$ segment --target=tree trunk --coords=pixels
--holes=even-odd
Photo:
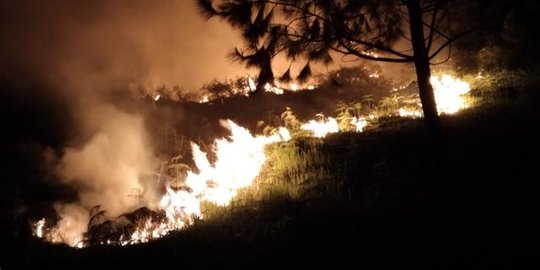
[[[409,15],[411,38],[413,48],[415,68],[417,77],[417,82],[419,89],[420,100],[421,100],[425,123],[429,137],[435,171],[438,171],[446,162],[446,153],[445,142],[440,121],[437,110],[433,87],[430,82],[431,75],[429,57],[425,44],[424,30],[420,5],[418,0],[406,0]]]

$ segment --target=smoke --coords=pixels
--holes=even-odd
[[[67,123],[58,118],[42,131],[28,128],[25,132],[38,133],[66,125],[72,125],[64,131],[64,147],[55,146],[62,154],[57,157],[57,165],[51,169],[62,183],[73,187],[78,193],[78,201],[69,203],[55,203],[55,208],[60,217],[58,228],[65,241],[72,244],[86,228],[89,220],[89,209],[97,204],[110,217],[114,217],[143,205],[150,207],[159,202],[157,189],[149,178],[156,165],[145,129],[145,115],[125,112],[109,98],[114,92],[127,90],[133,84],[146,86],[150,91],[163,85],[170,86],[178,85],[182,91],[197,91],[201,85],[215,78],[224,79],[242,73],[242,67],[230,65],[225,58],[226,53],[238,43],[238,39],[227,25],[214,20],[207,23],[197,12],[195,1],[171,0],[158,1],[132,0],[79,1],[61,0],[43,1],[28,0],[24,1],[0,1],[0,80],[21,86],[26,90],[5,95],[22,100],[10,114],[24,114],[30,106],[45,108],[36,112],[51,111],[56,103],[66,106]],[[43,134],[17,134],[17,141],[24,137],[39,141]]]
[[[24,91],[12,92],[7,104],[15,94],[20,102],[9,114],[19,116],[11,122],[22,125],[20,119],[33,120],[26,111],[32,107],[36,114],[52,111],[58,103],[67,108],[55,113],[54,118],[38,129],[29,127],[15,138],[31,138],[45,145],[43,136],[56,136],[66,139],[53,147],[64,144],[58,163],[53,169],[63,183],[73,187],[78,191],[79,201],[69,204],[56,204],[55,208],[61,217],[59,227],[78,235],[88,222],[88,209],[99,204],[111,218],[143,204],[150,206],[157,201],[156,188],[146,182],[143,177],[153,170],[155,163],[144,126],[144,115],[128,113],[120,109],[109,98],[112,93],[134,84],[147,86],[150,91],[163,85],[170,86],[178,85],[182,91],[197,91],[205,82],[233,77],[246,72],[241,66],[230,64],[225,57],[228,51],[241,43],[237,32],[218,20],[205,21],[197,12],[195,1],[173,0],[154,1],[136,0],[73,1],[69,0],[41,1],[37,0],[13,1],[0,0],[0,81],[23,85]],[[61,134],[46,135],[51,129],[60,130]],[[41,133],[30,136],[22,133]],[[40,119],[49,118],[40,114]],[[34,107],[46,108],[41,111]],[[64,117],[70,121],[62,122]]]
[[[96,106],[97,115],[92,115],[87,118],[90,124],[98,123],[97,132],[85,143],[81,146],[68,147],[55,169],[62,182],[78,189],[79,201],[71,204],[58,204],[54,206],[61,218],[57,227],[60,235],[69,235],[70,237],[62,240],[72,244],[72,239],[81,239],[81,234],[86,230],[89,218],[89,209],[100,204],[100,209],[106,211],[106,216],[113,218],[141,206],[156,207],[159,200],[159,195],[154,181],[150,176],[155,167],[155,162],[145,134],[144,125],[142,117],[128,114],[110,106],[104,105]]]
[[[173,0],[156,1],[134,0],[77,1],[61,0],[45,1],[28,0],[24,1],[1,1],[0,6],[0,19],[2,31],[0,56],[3,64],[0,70],[2,74],[24,73],[29,76],[42,78],[58,84],[67,79],[74,79],[73,72],[83,75],[90,73],[99,73],[117,81],[126,80],[151,86],[178,85],[188,92],[198,90],[202,84],[215,78],[222,79],[241,73],[243,69],[239,66],[230,65],[225,58],[227,51],[239,44],[237,35],[233,34],[229,26],[216,20],[206,21],[198,14],[195,1]]]
[[[86,232],[88,221],[89,221],[88,210],[82,207],[77,204],[62,204],[58,203],[54,205],[55,210],[59,213],[60,219],[57,224],[58,239],[54,239],[57,241],[61,241],[71,246],[75,246],[81,242],[82,238],[84,232]]]
[[[134,198],[130,198],[130,195],[135,195],[145,191],[140,181],[142,176],[152,173],[154,162],[152,158],[152,151],[146,143],[143,122],[140,117],[129,115],[111,107],[105,107],[107,120],[102,119],[99,131],[88,142],[81,147],[75,147],[67,148],[57,168],[58,174],[65,183],[80,187],[80,200],[83,205],[92,206],[99,204],[113,215],[118,215],[134,205]],[[145,194],[151,198],[155,198],[153,194]]]

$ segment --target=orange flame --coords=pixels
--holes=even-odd
[[[289,140],[291,136],[286,128],[280,126],[275,133],[269,136],[253,135],[246,129],[229,120],[224,120],[220,123],[230,130],[231,135],[225,138],[215,140],[214,145],[216,157],[215,162],[211,163],[208,158],[206,153],[202,151],[199,145],[191,143],[192,155],[199,172],[188,171],[183,187],[179,188],[167,184],[165,193],[160,200],[159,207],[165,214],[165,218],[158,220],[147,219],[139,220],[132,233],[121,235],[119,239],[112,239],[106,240],[101,244],[110,244],[125,245],[143,243],[162,237],[172,231],[181,229],[192,224],[195,220],[204,218],[201,209],[201,202],[210,202],[223,206],[229,204],[239,189],[249,186],[258,175],[266,159],[264,147],[271,143]],[[452,113],[467,106],[460,96],[470,90],[469,85],[448,75],[434,77],[430,80],[434,87],[439,111],[443,113]],[[57,228],[46,228],[46,219],[37,220],[33,225],[33,231],[35,236],[54,243],[63,242],[75,247],[84,247],[80,228],[73,229],[76,223],[68,217],[62,219],[62,223],[57,224]],[[328,134],[340,131],[338,122],[335,118],[323,116],[321,120],[308,120],[301,128],[312,132],[313,136],[321,138]],[[368,123],[366,118],[360,117],[351,117],[350,124],[355,126],[355,132],[362,132]],[[400,108],[399,114],[405,116],[421,116],[421,112]],[[60,235],[58,228],[60,227],[71,233]],[[369,114],[368,119],[376,117]],[[251,78],[250,87],[254,84]]]

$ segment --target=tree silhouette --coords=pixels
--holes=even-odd
[[[333,60],[333,55],[345,55],[369,60],[400,63],[415,63],[417,82],[424,115],[424,119],[432,144],[432,152],[436,159],[444,157],[444,141],[432,86],[430,82],[430,65],[434,59],[457,39],[471,32],[473,28],[469,25],[466,29],[456,29],[452,22],[457,14],[453,7],[460,7],[460,2],[449,0],[309,0],[226,0],[222,1],[198,0],[201,14],[207,18],[218,17],[223,19],[235,28],[241,31],[244,42],[243,48],[236,48],[230,55],[231,59],[243,63],[248,67],[254,67],[260,70],[257,91],[261,91],[264,84],[273,82],[272,60],[279,55],[285,55],[288,62],[305,62],[296,79],[304,82],[311,74],[311,63],[330,64]],[[290,66],[280,79],[288,81],[291,77]],[[408,48],[398,48],[405,42]]]

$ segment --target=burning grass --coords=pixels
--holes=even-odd
[[[201,203],[201,211],[207,218],[194,220],[194,224],[165,238],[143,245],[115,248],[100,246],[76,251],[50,246],[36,248],[26,254],[30,264],[61,264],[67,261],[84,262],[95,265],[105,261],[114,261],[128,267],[181,265],[187,267],[252,267],[256,263],[270,268],[276,266],[316,266],[322,263],[353,263],[374,268],[389,265],[398,266],[411,261],[424,263],[430,266],[481,265],[497,266],[501,259],[511,266],[526,267],[524,257],[533,255],[526,245],[534,246],[529,237],[534,230],[529,226],[533,219],[536,184],[528,175],[535,172],[538,159],[538,132],[530,129],[526,124],[536,123],[540,117],[537,107],[539,99],[537,95],[496,104],[488,103],[441,118],[447,131],[451,161],[447,177],[451,181],[434,201],[424,202],[423,183],[431,177],[422,173],[427,170],[425,138],[421,119],[381,118],[377,129],[369,128],[361,133],[349,132],[332,134],[323,139],[303,137],[267,145],[264,149],[266,161],[252,185],[240,189],[228,205],[222,206],[208,202]],[[501,251],[493,261],[487,262],[485,258],[493,255],[493,250]],[[512,251],[502,252],[511,246]],[[493,234],[499,241],[492,241]],[[436,176],[430,180],[441,180]]]
[[[47,226],[46,220],[38,220],[33,225],[34,235],[54,243],[64,242],[77,247],[108,244],[117,245],[128,245],[148,242],[162,237],[174,231],[183,229],[199,221],[219,217],[237,209],[250,208],[253,203],[274,198],[287,198],[291,200],[307,200],[327,196],[335,198],[352,198],[357,188],[344,188],[347,184],[344,176],[349,173],[351,161],[346,159],[336,162],[330,157],[342,155],[334,152],[330,153],[321,139],[333,133],[344,132],[358,133],[363,131],[370,122],[382,123],[385,117],[397,115],[405,108],[400,106],[402,99],[395,95],[382,101],[373,114],[360,115],[360,106],[343,104],[339,106],[336,118],[318,115],[316,119],[301,122],[289,107],[281,116],[284,126],[268,127],[264,135],[253,135],[246,129],[229,120],[223,120],[222,125],[228,129],[231,135],[215,140],[211,147],[205,147],[206,152],[201,150],[201,146],[191,142],[192,155],[195,167],[180,163],[169,164],[176,169],[176,173],[158,181],[163,183],[165,190],[157,209],[141,208],[133,213],[114,217],[107,216],[105,211],[90,212],[88,228],[74,228],[68,225],[69,231]],[[447,76],[432,79],[442,113],[451,114],[466,106],[460,96],[469,91],[468,84]],[[377,167],[383,176],[386,164],[382,161]],[[418,116],[419,107],[410,106],[414,116]],[[68,216],[63,216],[59,222],[69,223]],[[356,148],[352,146],[348,149],[341,149],[346,153]]]

